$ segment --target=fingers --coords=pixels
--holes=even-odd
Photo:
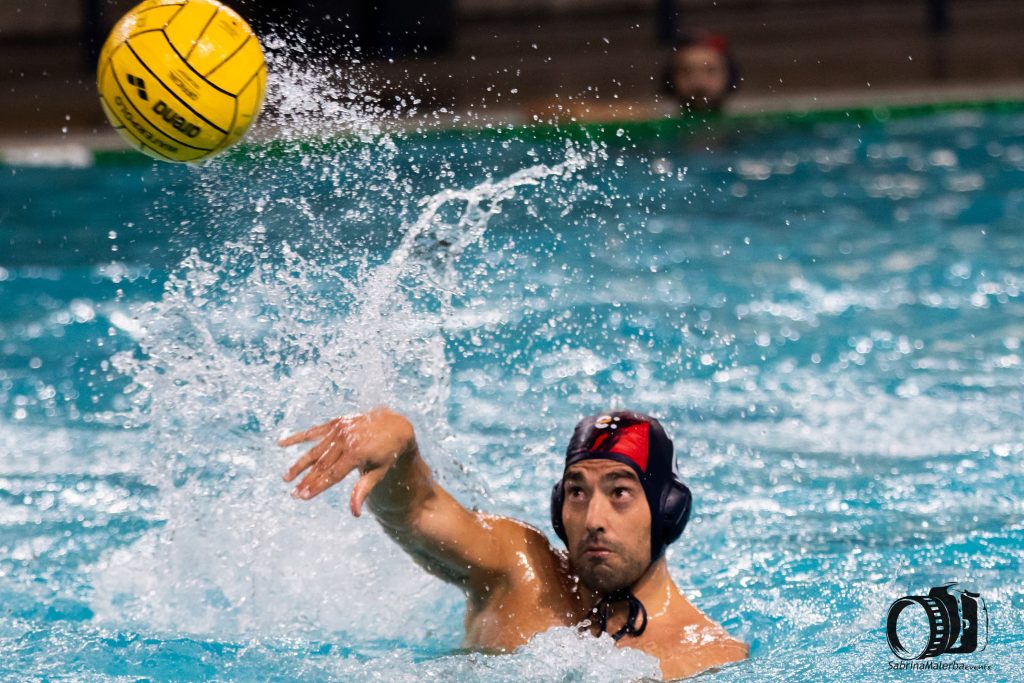
[[[311,449],[288,469],[283,477],[284,481],[289,482],[317,461],[328,449],[334,445],[334,439],[330,434]]]
[[[353,467],[348,467],[339,471],[329,470],[331,469],[320,471],[315,469],[309,473],[295,489],[293,495],[304,500],[308,500],[318,495],[328,488],[344,479]]]
[[[321,438],[329,432],[338,420],[333,419],[299,433],[294,434],[278,441],[278,446],[285,447]]]
[[[312,469],[296,487],[293,492],[294,496],[304,499],[312,498],[343,479],[355,468],[356,464],[345,458],[343,449],[339,439],[337,443],[331,442],[322,456],[317,460]]]
[[[358,518],[361,514],[361,509],[364,502],[372,490],[383,478],[387,472],[383,467],[369,472],[363,475],[357,482],[353,490],[350,500],[350,509],[352,514]]]
[[[292,465],[283,476],[284,481],[290,482],[306,471],[305,477],[293,488],[292,496],[306,500],[311,499],[342,480],[359,465],[363,436],[358,429],[353,429],[360,418],[369,419],[369,414],[347,418],[337,418],[280,440],[278,444],[284,447],[317,439],[321,440]],[[386,474],[388,468],[372,466],[356,483],[350,501],[352,515],[360,517],[362,506],[372,490]]]

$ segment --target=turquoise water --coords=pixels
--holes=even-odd
[[[612,131],[598,139],[527,133],[386,135],[365,117],[337,124],[356,138],[311,147],[286,129],[275,146],[243,148],[200,170],[114,159],[83,168],[0,166],[0,678],[15,680],[626,680],[658,671],[646,656],[556,629],[509,657],[460,652],[462,607],[459,592],[427,576],[391,545],[372,520],[347,515],[347,484],[311,503],[294,501],[279,477],[293,456],[272,445],[282,432],[384,402],[411,415],[431,466],[463,503],[525,519],[548,533],[548,495],[575,419],[608,406],[628,406],[658,415],[676,440],[680,469],[696,495],[693,521],[668,556],[672,574],[690,600],[751,647],[751,660],[707,677],[729,681],[900,680],[932,672],[891,672],[883,622],[890,602],[955,580],[981,593],[990,611],[987,649],[933,660],[991,665],[990,672],[946,674],[985,681],[1024,679],[1024,400],[1021,338],[1024,333],[1024,115],[965,111],[871,122],[719,123],[706,130]]]

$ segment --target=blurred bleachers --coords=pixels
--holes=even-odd
[[[364,4],[331,0],[237,0],[231,4],[261,30],[280,20],[318,28],[334,46],[350,44],[356,31],[365,55],[381,56],[374,68],[391,83],[384,97],[412,91],[429,106],[475,111],[516,120],[556,99],[657,103],[660,93],[659,73],[667,53],[661,41],[669,29],[707,28],[727,36],[743,68],[742,90],[733,106],[741,110],[782,108],[797,102],[895,101],[925,95],[1024,97],[1024,3],[1020,0],[716,0],[676,0],[396,0]],[[92,84],[95,41],[134,0],[3,0],[0,6],[0,114],[5,137],[36,133],[59,133],[62,128],[105,131]],[[936,24],[935,8],[946,8],[945,25]],[[418,40],[431,48],[413,52]]]

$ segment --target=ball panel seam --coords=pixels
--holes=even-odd
[[[170,22],[177,14],[186,3],[182,2],[180,3],[172,3],[156,5],[133,12],[133,16],[139,16],[155,10],[163,9],[167,7],[177,6],[179,8],[165,24]]]
[[[244,85],[239,91],[239,95],[246,90],[252,83],[254,79],[258,78],[261,72],[265,70],[266,66],[265,64],[261,64],[253,74],[253,75],[246,80]]]
[[[241,51],[242,49],[253,37],[252,35],[248,35],[244,41],[230,54],[223,60],[205,74],[204,73],[204,78],[208,78]]]
[[[123,127],[121,130],[135,140],[142,149],[139,151],[146,150],[150,150],[153,154],[157,155],[161,158],[172,162],[179,161],[179,160],[169,156],[146,144],[142,139],[138,137],[130,127]]]
[[[178,7],[178,9],[165,23],[162,28],[165,28],[171,24],[178,15],[182,12],[184,8],[186,3],[181,3]]]
[[[173,96],[180,103],[197,117],[216,130],[222,133],[227,133],[225,131],[202,115],[176,94],[175,90],[169,87],[145,62],[135,51],[129,42],[124,43],[139,62],[165,90]],[[185,144],[191,148],[193,146]]]
[[[191,57],[192,53],[201,40],[203,36],[216,17],[220,10],[214,7],[214,11],[205,24],[200,32],[198,33],[193,41],[188,53],[185,57],[186,62]]]
[[[135,104],[124,89],[116,71],[111,65],[113,79],[127,102],[148,125],[156,132],[177,144],[199,151],[210,152],[217,148],[207,148],[194,146],[179,140],[173,136],[165,133],[150,120]]]
[[[105,113],[113,128],[116,130],[128,129],[107,102],[102,94],[99,95],[101,104],[101,108],[103,108]],[[114,123],[115,120],[118,123]]]
[[[174,45],[169,36],[164,34],[168,44],[174,52],[189,69],[198,77],[204,80],[213,89],[225,95],[234,97],[237,95],[219,87],[210,81],[206,81],[205,77],[193,67]]]
[[[239,105],[237,97],[234,102],[234,105],[231,123],[229,130],[230,131],[228,135],[231,135],[234,131],[235,124],[238,117],[238,113]]]

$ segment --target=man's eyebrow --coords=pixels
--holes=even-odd
[[[633,471],[626,469],[620,469],[605,474],[601,477],[601,481],[606,483],[625,479],[639,484],[639,479]],[[574,483],[584,481],[585,477],[583,473],[578,470],[573,470],[566,473],[563,478],[564,481]]]
[[[639,483],[637,476],[630,470],[616,470],[605,474],[602,478],[603,481],[616,481],[622,479],[627,479],[634,482]]]

